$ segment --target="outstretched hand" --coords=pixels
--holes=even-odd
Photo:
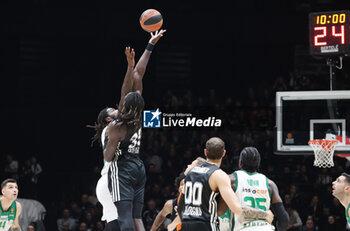
[[[163,34],[167,31],[162,29],[159,31],[152,32],[150,33],[151,35],[151,39],[150,37],[149,43],[152,43],[150,44],[155,45],[163,35]]]
[[[133,48],[127,47],[125,49],[125,53],[129,67],[134,68],[135,64],[135,53]]]

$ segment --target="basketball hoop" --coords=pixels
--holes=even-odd
[[[333,157],[336,145],[339,141],[335,140],[315,139],[317,140],[310,140],[309,143],[313,150],[315,155],[314,166],[322,168],[329,168],[334,166]]]

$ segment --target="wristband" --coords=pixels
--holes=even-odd
[[[154,47],[154,45],[150,43],[148,43],[146,47],[146,51],[147,50],[151,52],[152,52],[152,51]]]

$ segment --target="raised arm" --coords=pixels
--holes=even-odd
[[[284,206],[281,198],[279,194],[279,191],[277,186],[273,181],[269,179],[268,182],[271,192],[271,208],[273,212],[276,216],[277,220],[277,226],[279,231],[286,231],[288,227],[289,220],[289,216]]]
[[[162,209],[157,215],[150,230],[151,231],[156,231],[159,227],[164,221],[167,215],[171,213],[173,208],[173,204],[172,200],[168,200],[164,205]]]
[[[141,95],[142,93],[143,87],[142,80],[145,73],[148,62],[152,51],[155,44],[156,44],[166,31],[167,30],[162,30],[158,31],[154,32],[156,33],[151,33],[151,37],[144,52],[137,63],[134,70],[133,79],[134,84],[133,85],[133,91],[139,91]]]
[[[125,54],[127,59],[128,65],[125,77],[124,78],[123,85],[122,85],[120,101],[119,100],[118,108],[119,112],[122,108],[124,99],[127,93],[131,92],[133,87],[133,71],[135,64],[135,54],[134,49],[130,48],[131,47],[126,47],[125,50]]]

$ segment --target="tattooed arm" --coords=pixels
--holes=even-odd
[[[266,212],[261,210],[248,207],[242,207],[238,199],[231,186],[230,178],[226,173],[221,170],[217,170],[210,176],[209,181],[210,188],[214,191],[219,191],[223,199],[232,212],[242,217],[246,220],[267,220],[270,224],[273,220],[273,215],[270,210]]]
[[[273,219],[273,215],[271,211],[270,210],[266,211],[261,210],[249,207],[242,207],[242,214],[241,216],[243,217],[245,221],[256,220],[265,220],[269,222],[270,223],[272,223]]]

